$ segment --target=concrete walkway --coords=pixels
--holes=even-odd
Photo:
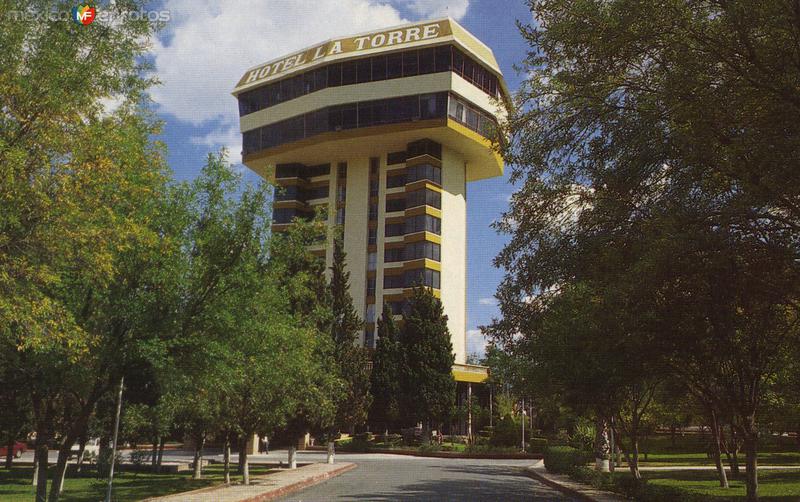
[[[217,486],[161,497],[146,499],[147,502],[256,502],[272,500],[319,483],[355,468],[357,464],[351,463],[340,463],[336,464],[314,463],[295,469],[291,469],[263,476],[251,477],[251,485],[234,484],[226,486]]]
[[[580,500],[595,502],[622,502],[626,500],[624,497],[605,491],[595,489],[587,485],[574,481],[567,475],[554,474],[549,472],[545,469],[543,460],[525,469],[530,476],[544,484],[561,491]]]

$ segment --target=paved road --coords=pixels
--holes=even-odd
[[[357,462],[358,468],[321,484],[278,500],[285,502],[332,501],[488,501],[568,501],[572,500],[526,476],[521,469],[532,461],[467,459],[444,459],[424,458],[390,455],[354,455],[338,454],[337,460]]]
[[[526,476],[522,469],[536,461],[528,460],[443,459],[381,454],[359,454],[337,453],[336,461],[358,463],[358,468],[333,479],[279,500],[286,502],[337,501],[523,501],[570,501],[574,500]],[[251,461],[286,462],[288,454],[284,451],[271,451],[269,455],[255,455],[250,457]],[[298,452],[298,463],[325,462],[324,452]],[[164,460],[190,462],[193,454],[188,451],[168,451],[164,451]],[[208,451],[206,458],[221,458],[217,451]],[[32,460],[32,454],[26,453],[22,460]],[[55,461],[56,453],[51,451],[51,460]]]

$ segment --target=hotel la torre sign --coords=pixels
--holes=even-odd
[[[452,31],[449,19],[436,22],[426,23],[343,38],[329,40],[321,44],[303,50],[286,57],[271,61],[248,70],[237,85],[237,89],[263,83],[282,76],[291,70],[305,68],[341,57],[350,57],[358,54],[395,46],[412,46],[416,43],[422,44],[431,40],[450,36]]]

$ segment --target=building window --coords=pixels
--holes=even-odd
[[[422,180],[430,181],[441,186],[441,169],[440,167],[425,163],[412,166],[406,168],[406,184]]]
[[[384,275],[384,289],[395,289],[404,287],[404,275]]]
[[[406,202],[405,207],[410,208],[418,206],[427,205],[439,209],[441,208],[441,193],[430,189],[423,189],[406,193]]]
[[[375,228],[370,228],[368,232],[368,245],[376,245],[377,239],[377,229]]]
[[[363,58],[342,63],[332,63],[240,94],[238,99],[240,116],[255,112],[326,88],[414,75],[427,73],[453,71],[494,98],[498,95],[498,78],[490,71],[452,46],[440,46],[435,48],[413,49],[396,53]]]
[[[368,304],[366,308],[365,321],[366,323],[371,324],[375,323],[375,304]]]
[[[392,165],[402,163],[404,163],[406,159],[406,151],[401,151],[399,152],[392,152],[387,155],[387,165]]]
[[[405,234],[408,234],[425,231],[440,235],[441,233],[441,220],[435,216],[424,214],[425,215],[420,215],[408,217],[405,220]]]
[[[421,286],[431,287],[436,289],[440,289],[440,273],[437,271],[425,268],[426,269],[419,269],[406,271],[404,274],[404,287],[408,288],[423,285]]]
[[[377,220],[378,216],[378,207],[377,203],[370,203],[369,206],[368,220],[373,221]]]
[[[368,271],[372,271],[376,270],[377,262],[377,255],[375,252],[372,252],[368,253],[368,258],[367,269]]]
[[[396,198],[392,199],[386,199],[386,211],[388,212],[403,211],[405,208],[405,199],[401,198]]]
[[[336,219],[336,224],[339,225],[344,225],[345,221],[345,208],[343,207],[339,207],[341,208],[337,208]]]
[[[403,261],[404,259],[404,250],[401,246],[400,248],[385,248],[384,253],[384,262],[387,263]]]
[[[388,237],[399,236],[404,234],[404,223],[386,223],[385,228],[385,236]]]
[[[440,245],[429,241],[421,241],[417,242],[406,244],[403,253],[406,260],[412,260],[425,258],[437,261],[441,261],[441,252]]]
[[[367,280],[367,289],[366,293],[368,297],[369,296],[374,297],[376,293],[376,279],[373,275],[373,277],[369,277]],[[373,322],[371,321],[366,321],[369,322]]]
[[[391,174],[387,175],[387,179],[386,184],[387,188],[394,188],[403,186],[406,184],[406,180],[405,171],[401,171],[397,174]]]

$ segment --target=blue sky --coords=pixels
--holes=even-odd
[[[198,174],[208,153],[225,146],[232,152],[231,161],[238,163],[241,146],[238,130],[236,101],[229,93],[246,68],[325,39],[402,23],[449,15],[492,48],[513,93],[521,79],[512,67],[525,57],[526,47],[515,25],[515,20],[530,21],[531,17],[522,0],[315,0],[311,1],[269,0],[228,0],[215,2],[199,0],[165,0],[157,7],[169,10],[170,20],[153,44],[154,73],[163,82],[151,91],[158,113],[165,125],[162,139],[169,147],[169,163],[179,179],[191,179]],[[490,226],[505,210],[514,187],[508,183],[509,166],[503,177],[468,184],[468,350],[482,352],[483,341],[477,330],[477,326],[489,323],[498,310],[493,295],[503,273],[491,265],[507,238],[497,234]],[[257,177],[245,169],[246,178],[255,181]]]

